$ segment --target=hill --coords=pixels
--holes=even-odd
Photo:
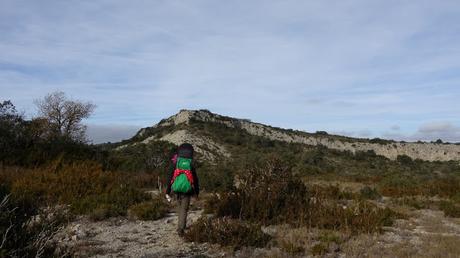
[[[418,159],[428,161],[441,161],[460,160],[460,145],[419,142],[415,143],[401,142],[379,139],[363,139],[334,135],[330,135],[325,132],[310,133],[288,129],[284,129],[253,122],[247,119],[240,119],[219,115],[206,110],[181,110],[179,113],[161,121],[152,127],[143,128],[133,137],[116,145],[118,149],[138,144],[159,141],[166,141],[177,145],[185,141],[192,143],[205,160],[213,160],[229,157],[241,152],[241,147],[246,144],[245,141],[257,141],[272,145],[274,141],[309,146],[319,146],[334,150],[356,153],[361,152],[372,152],[395,161],[400,156],[407,156],[413,159]]]

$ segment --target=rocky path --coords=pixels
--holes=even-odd
[[[166,217],[155,221],[130,220],[126,218],[111,218],[107,220],[97,222],[91,221],[86,218],[80,218],[69,224],[56,235],[56,240],[76,257],[300,257],[304,255],[293,255],[284,252],[277,247],[272,245],[265,248],[246,248],[236,251],[227,250],[215,245],[186,242],[176,234],[177,220],[177,213],[169,213]],[[370,235],[364,234],[353,237],[345,242],[335,251],[324,256],[327,257],[460,257],[460,218],[446,218],[440,210],[417,210],[411,212],[410,216],[406,219],[398,221],[394,226],[386,228],[384,234],[376,234]],[[188,221],[189,225],[195,222],[202,215],[202,210],[194,210],[189,212]],[[314,242],[305,244],[306,251],[310,249]],[[305,231],[304,237],[312,235],[314,231]],[[274,237],[280,232],[271,232]],[[290,239],[288,234],[281,238]],[[279,229],[276,225],[273,229]]]
[[[63,245],[75,252],[75,257],[197,257],[214,257],[224,255],[216,252],[216,248],[210,248],[211,246],[207,244],[199,244],[186,242],[176,234],[177,220],[177,213],[169,213],[165,218],[154,221],[149,221],[129,220],[125,218],[112,218],[108,220],[97,222],[93,222],[83,218],[71,223],[56,236],[57,240]],[[201,216],[202,210],[189,212],[188,220],[189,224],[194,222]]]

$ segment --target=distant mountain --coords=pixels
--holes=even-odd
[[[257,142],[259,146],[270,146],[275,142],[282,142],[287,144],[311,146],[323,146],[330,149],[355,153],[360,152],[371,152],[394,160],[401,155],[405,155],[415,159],[430,161],[439,161],[460,160],[460,145],[451,144],[423,143],[425,142],[410,143],[379,139],[363,139],[334,135],[330,135],[325,132],[310,133],[288,129],[279,128],[252,122],[247,119],[239,119],[215,114],[207,110],[181,110],[179,113],[161,121],[157,124],[151,127],[142,128],[130,139],[117,144],[117,149],[121,149],[127,146],[158,141],[166,141],[178,145],[184,142],[188,142],[194,145],[201,157],[208,160],[214,160],[239,154],[247,141]]]

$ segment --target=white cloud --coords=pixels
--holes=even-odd
[[[212,111],[284,127],[308,130],[357,131],[369,130],[376,134],[393,124],[401,125],[401,134],[408,134],[416,130],[416,125],[425,121],[444,120],[460,123],[456,119],[460,105],[458,101],[460,77],[457,72],[460,68],[460,3],[456,1],[317,1],[192,1],[62,1],[64,2],[5,0],[0,5],[0,82],[2,98],[11,99],[17,105],[33,113],[32,100],[56,89],[62,90],[76,98],[91,101],[99,105],[90,123],[122,123],[148,126],[182,108],[206,108]]]
[[[444,121],[437,121],[425,123],[420,125],[416,131],[411,133],[406,134],[399,132],[392,131],[390,132],[384,132],[382,135],[384,138],[397,140],[416,141],[420,140],[423,141],[435,141],[439,138],[445,142],[460,142],[460,126],[455,126],[452,122]]]

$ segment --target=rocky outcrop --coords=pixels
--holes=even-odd
[[[203,155],[203,158],[209,160],[214,160],[220,156],[229,157],[230,155],[228,151],[223,146],[216,143],[209,138],[200,136],[190,133],[186,130],[180,130],[167,134],[160,138],[160,140],[167,141],[179,145],[185,142],[187,142],[193,145],[196,151]]]
[[[374,151],[377,155],[381,155],[391,159],[395,159],[400,155],[406,155],[414,159],[420,159],[430,161],[437,161],[460,160],[460,145],[448,144],[422,143],[389,142],[387,143],[372,143],[363,139],[349,140],[342,140],[338,137],[326,135],[321,135],[311,134],[276,128],[257,123],[252,122],[246,119],[239,119],[227,117],[212,113],[206,110],[181,110],[179,113],[167,119],[163,120],[155,126],[163,126],[178,125],[184,123],[188,123],[193,119],[204,122],[211,122],[222,123],[229,127],[240,128],[246,131],[250,134],[265,137],[274,140],[317,146],[315,145],[321,145],[334,150],[349,151],[354,153],[358,151]],[[185,138],[186,132],[178,132],[162,138],[177,144],[180,135],[184,135],[185,139],[194,139],[189,133]],[[218,144],[211,144],[212,148],[223,153],[226,151],[220,148]],[[202,139],[197,143],[204,143]]]

